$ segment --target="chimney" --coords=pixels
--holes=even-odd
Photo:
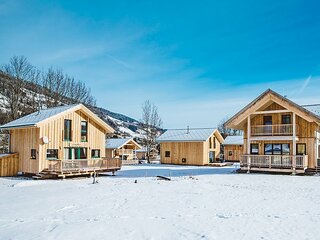
[[[189,126],[187,126],[187,134],[191,133],[190,132]]]

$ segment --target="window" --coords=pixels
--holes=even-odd
[[[36,149],[31,149],[31,159],[36,159]]]
[[[272,155],[273,153],[273,149],[272,144],[265,144],[264,147],[264,154],[267,155]]]
[[[165,157],[170,157],[170,151],[165,151]]]
[[[274,144],[265,144],[264,147],[264,154],[267,155],[289,155],[290,153],[290,144],[282,144],[276,143]]]
[[[228,156],[232,156],[233,155],[233,151],[231,150],[228,151]]]
[[[76,159],[87,159],[87,149],[85,148],[76,148],[77,153],[76,155]]]
[[[318,145],[318,157],[320,160],[320,145]]]
[[[266,125],[272,125],[272,116],[264,116],[263,119],[263,124]]]
[[[215,137],[213,138],[214,148],[216,148],[216,138]]]
[[[282,154],[285,155],[290,155],[290,144],[282,144]]]
[[[87,122],[85,121],[81,121],[81,141],[83,142],[87,142]]]
[[[300,143],[295,146],[297,146],[296,149],[296,154],[299,155],[306,155],[306,144],[304,143]]]
[[[46,158],[49,159],[58,159],[58,149],[47,149],[47,153]]]
[[[251,150],[251,154],[255,154],[255,155],[259,154],[259,144],[251,144],[251,148],[250,146]]]
[[[91,156],[93,157],[91,158],[100,158],[100,149],[93,149],[92,152]]]
[[[282,115],[282,124],[291,124],[291,115],[287,114],[288,115]]]
[[[214,139],[210,138],[209,141],[209,147],[211,150],[212,146],[212,140]]]
[[[281,155],[282,153],[282,145],[280,144],[273,144],[273,155]]]
[[[64,122],[64,141],[71,141],[71,137],[72,133],[71,125],[72,121],[68,119],[65,119]]]

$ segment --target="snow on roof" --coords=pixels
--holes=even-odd
[[[46,119],[61,113],[70,109],[80,104],[75,104],[73,105],[69,105],[56,107],[52,108],[44,109],[41,110],[25,116],[10,122],[1,126],[0,127],[1,128],[13,128],[17,127],[34,126],[38,123]]]
[[[111,139],[106,139],[106,148],[109,149],[115,149],[119,148],[124,145],[131,140],[133,140],[133,138],[109,138]]]
[[[316,115],[320,117],[320,104],[314,104],[310,105],[302,105],[302,107]]]
[[[243,145],[244,143],[244,141],[243,136],[227,136],[224,141],[223,144],[224,145]]]
[[[161,135],[157,139],[158,142],[177,142],[182,141],[180,142],[195,141],[206,141],[213,133],[216,129],[212,128],[200,128],[196,129],[176,129],[168,130]]]

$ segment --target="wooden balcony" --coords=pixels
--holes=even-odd
[[[255,125],[251,126],[251,136],[293,136],[294,132],[294,126],[293,124],[277,124],[273,125]],[[296,127],[296,134],[298,134],[298,125],[295,125]]]
[[[115,159],[98,158],[100,159],[87,159],[65,160],[49,160],[49,164],[48,171],[64,174],[64,173],[81,172],[86,172],[105,171],[114,172],[118,170],[120,170],[122,164],[120,159],[113,158]]]
[[[133,149],[117,149],[116,151],[116,155],[132,155],[133,153]]]
[[[240,161],[240,165],[242,170],[246,170],[249,172],[250,170],[257,171],[264,171],[285,172],[300,173],[304,173],[308,166],[308,155],[243,155]]]

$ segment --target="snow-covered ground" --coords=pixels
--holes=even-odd
[[[114,177],[98,177],[98,184],[92,184],[91,178],[37,181],[24,179],[0,178],[0,239],[147,239],[265,239],[320,239],[320,177],[253,174],[233,174],[234,167],[217,168],[209,167],[187,167],[156,165],[146,165],[144,166],[127,166]],[[172,181],[156,180],[155,175],[172,176]]]

